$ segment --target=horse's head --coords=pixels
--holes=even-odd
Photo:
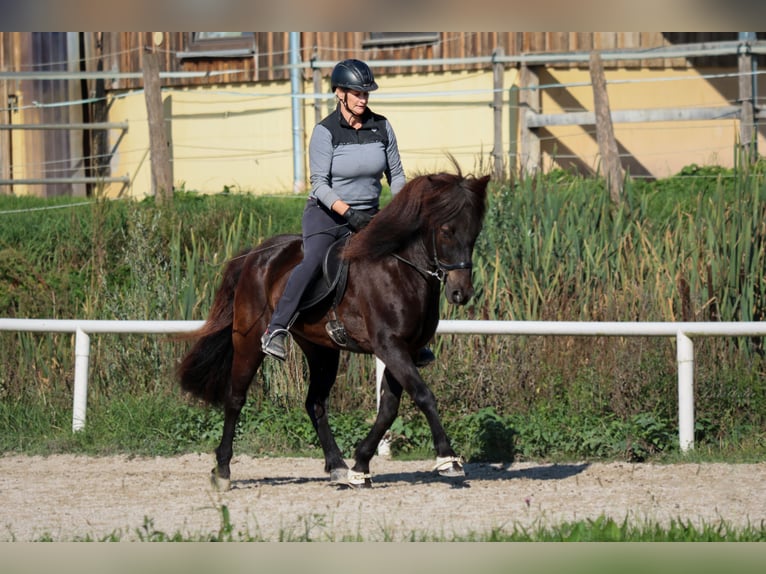
[[[345,257],[351,260],[377,260],[392,254],[425,275],[438,277],[445,285],[445,297],[453,304],[465,305],[475,293],[472,282],[472,255],[475,242],[481,229],[486,208],[486,190],[490,177],[463,176],[453,158],[457,173],[441,173],[421,175],[410,180],[388,206],[375,216],[370,224],[359,234],[352,238],[345,250]],[[421,257],[398,255],[403,250],[414,247]]]
[[[475,243],[481,228],[486,206],[486,189],[490,176],[476,178],[459,176],[431,176],[435,191],[431,196],[431,205],[427,201],[423,206],[431,223],[430,238],[430,247],[436,274],[442,279],[445,285],[445,296],[450,303],[458,305],[466,305],[474,295],[472,279],[472,256]]]

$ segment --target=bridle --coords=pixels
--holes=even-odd
[[[426,269],[397,254],[393,254],[393,257],[407,264],[417,270],[427,278],[432,277],[438,279],[441,283],[445,283],[449,272],[455,270],[471,270],[473,265],[471,260],[454,263],[446,263],[439,258],[435,236],[437,231],[432,230],[432,240],[433,254],[431,263],[435,269]]]

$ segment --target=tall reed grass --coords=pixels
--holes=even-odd
[[[757,169],[744,174],[720,171],[702,187],[683,175],[656,183],[627,181],[624,204],[613,205],[601,181],[556,171],[526,180],[492,183],[487,217],[474,254],[475,299],[466,307],[442,306],[443,318],[600,321],[747,321],[763,319],[766,254],[763,177]],[[83,206],[5,214],[0,231],[0,316],[108,319],[204,319],[226,262],[241,250],[277,233],[299,232],[303,201],[295,197],[260,198],[247,195],[178,193],[170,211],[151,202],[95,200]],[[442,335],[432,342],[439,360],[423,372],[446,411],[455,417],[489,408],[502,414],[557,417],[565,413],[627,421],[648,413],[660,420],[673,421],[676,409],[676,373],[674,341],[637,337],[492,337]],[[712,338],[696,342],[698,439],[723,442],[750,432],[766,434],[766,391],[761,340]],[[90,374],[93,405],[124,393],[179,398],[173,370],[185,347],[162,336],[94,336]],[[73,341],[70,335],[0,333],[0,396],[2,400],[70,404],[73,372]],[[332,402],[335,409],[374,411],[374,361],[368,357],[344,354]],[[298,357],[284,366],[267,362],[254,387],[253,399],[300,409],[304,399],[306,369]],[[19,209],[40,203],[32,198],[1,198],[0,207]],[[402,417],[417,416],[405,400]]]
[[[444,318],[591,321],[762,321],[764,309],[764,184],[758,172],[718,179],[716,187],[696,190],[697,179],[678,177],[673,188],[628,182],[624,204],[614,206],[600,181],[559,172],[494,188],[485,225],[476,249],[475,274],[479,294],[472,305],[462,310],[443,306]],[[504,412],[524,412],[563,406],[577,412],[616,415],[625,419],[646,411],[673,421],[676,406],[675,381],[677,375],[673,342],[655,338],[526,337],[522,338],[447,336],[440,341],[440,356],[449,359],[436,366],[437,394],[452,408],[471,410],[479,406],[497,406]],[[740,424],[763,428],[762,410],[752,408],[765,399],[762,351],[760,340],[709,338],[697,343],[698,413],[702,422],[700,432],[722,436]]]

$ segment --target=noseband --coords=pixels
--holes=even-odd
[[[433,230],[432,232],[433,262],[436,268],[435,274],[442,282],[446,282],[447,272],[455,270],[468,270],[472,269],[472,262],[471,260],[454,263],[446,263],[441,260],[438,255],[436,240],[435,236],[437,231]]]
[[[397,254],[392,254],[395,258],[409,265],[423,274],[428,278],[428,276],[438,279],[441,283],[445,283],[449,272],[455,270],[468,270],[472,269],[472,262],[471,260],[454,263],[445,263],[439,258],[437,248],[435,235],[437,231],[433,230],[432,233],[433,259],[432,263],[435,269],[425,269],[406,259]]]

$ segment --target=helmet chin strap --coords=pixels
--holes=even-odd
[[[340,102],[348,113],[356,120],[360,120],[362,116],[353,112],[350,108],[347,103],[347,97],[348,95],[346,91],[343,91],[343,98],[338,98]]]

